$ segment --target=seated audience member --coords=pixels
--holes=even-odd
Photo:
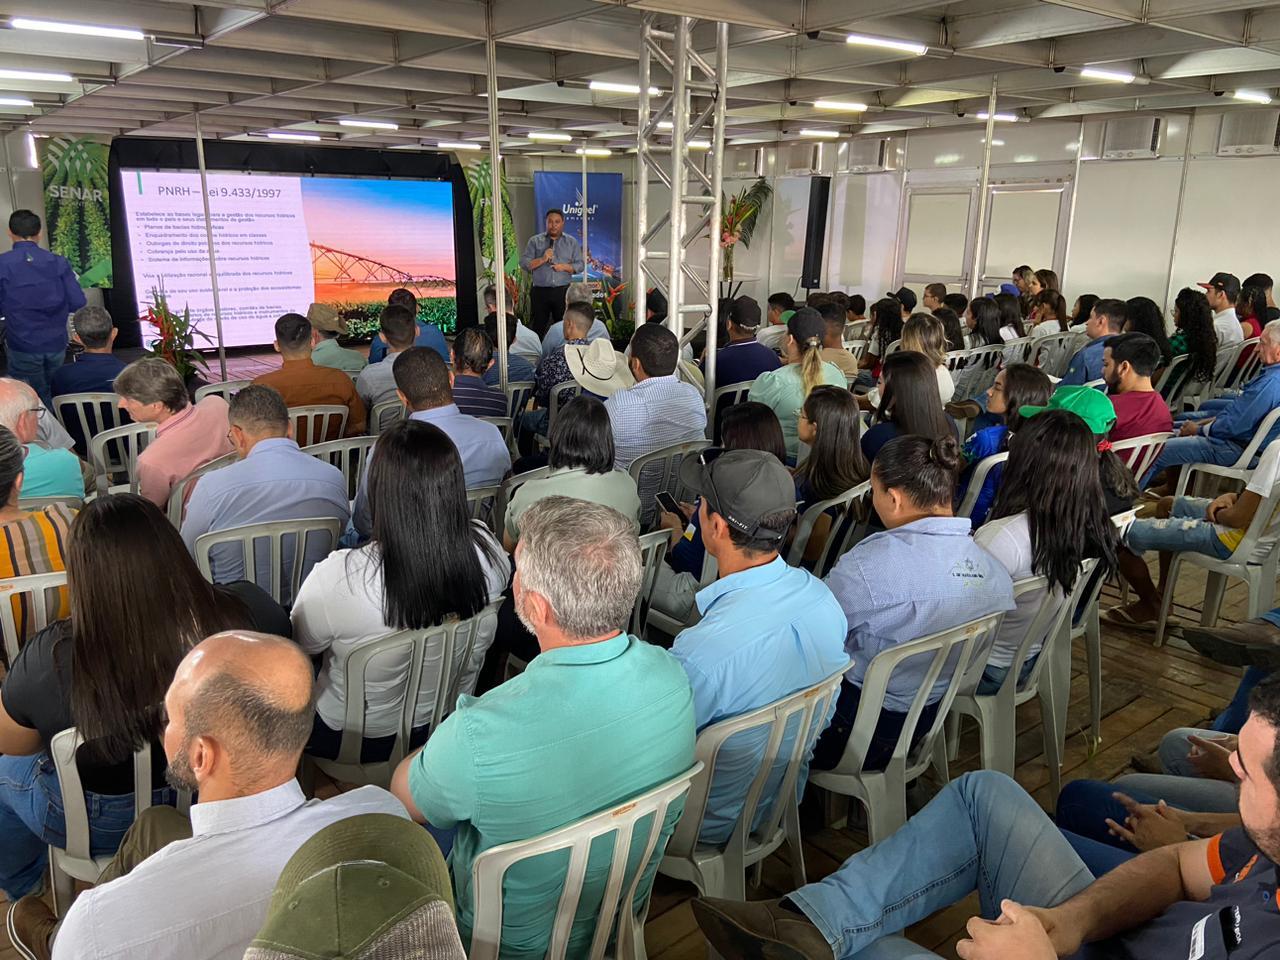
[[[349,333],[347,322],[333,306],[322,303],[311,303],[306,316],[312,327],[312,359],[315,364],[340,370],[353,379],[364,369],[368,362],[365,356],[356,351],[341,347],[338,342],[338,337]]]
[[[934,317],[943,325],[946,341],[946,353],[966,350],[966,344],[960,314],[949,307],[943,306],[934,311]]]
[[[892,836],[856,854],[823,882],[804,886],[780,901],[694,900],[695,919],[722,956],[850,960],[871,947],[878,955],[906,957],[911,946],[896,938],[878,942],[980,890],[982,917],[968,921],[969,938],[958,943],[957,954],[970,960],[1046,960],[1056,957],[1177,958],[1203,935],[1203,957],[1265,958],[1280,945],[1273,921],[1280,829],[1280,778],[1276,773],[1276,742],[1280,727],[1280,681],[1273,680],[1257,688],[1232,766],[1242,780],[1238,810],[1243,825],[1204,839],[1193,838],[1135,857],[1095,881],[1066,837],[1053,827],[1037,803],[1009,778],[994,772],[970,773],[954,781]]]
[[[900,350],[885,359],[878,386],[879,400],[872,426],[861,436],[861,449],[868,462],[873,462],[883,446],[900,435],[916,435],[930,440],[946,436],[958,437],[958,427],[945,411],[939,397],[935,367],[925,355],[917,352]]]
[[[1167,333],[1164,315],[1159,306],[1148,297],[1134,297],[1125,302],[1126,321],[1124,327],[1124,333],[1139,333],[1148,336],[1156,345],[1158,353],[1158,360],[1155,370],[1168,366],[1174,354]]]
[[[1071,358],[1066,372],[1059,383],[1064,386],[1083,385],[1102,378],[1102,370],[1105,347],[1110,338],[1122,332],[1127,316],[1124,302],[1116,299],[1100,299],[1095,304],[1089,317],[1085,332],[1090,340]]]
[[[572,345],[588,346],[589,342],[586,337],[593,315],[580,303],[571,303],[565,309],[562,323],[568,339],[553,351],[544,355],[537,365],[534,381],[533,401],[536,409],[523,414],[521,421],[521,431],[531,445],[533,435],[547,435],[551,393],[558,385],[575,380],[569,367],[565,347]]]
[[[1040,293],[1033,301],[1030,317],[1034,325],[1028,332],[1028,335],[1036,338],[1066,333],[1070,322],[1065,300],[1058,291],[1047,290]]]
[[[509,317],[507,327],[507,342],[508,384],[518,382],[533,382],[535,378],[535,364],[540,357],[540,350],[531,361],[528,352],[516,352],[524,350],[519,341],[519,331],[523,329],[533,336],[540,349],[540,341],[536,341],[536,336],[523,325],[517,326],[518,322],[514,317]],[[492,387],[498,387],[500,383],[500,371],[498,363],[498,355],[495,348],[494,362],[483,375],[482,379],[485,384]]]
[[[405,308],[414,320],[417,330],[414,346],[428,347],[436,352],[446,363],[450,361],[449,348],[439,327],[432,323],[419,318],[417,298],[412,292],[404,288],[398,288],[390,293],[387,300],[388,306],[397,306]],[[371,344],[369,354],[369,364],[382,360],[388,351],[387,345],[375,337]]]
[[[11,431],[24,446],[25,455],[20,492],[20,497],[47,497],[52,496],[85,497],[85,483],[80,462],[71,450],[41,445],[39,441],[39,422],[44,407],[34,389],[24,382],[3,376],[0,380],[0,425]]]
[[[114,389],[119,398],[119,405],[135,423],[157,423],[156,435],[137,456],[138,489],[140,494],[161,508],[165,506],[173,485],[197,468],[233,451],[229,438],[228,403],[222,396],[211,394],[192,404],[182,379],[172,365],[159,358],[144,357],[129,364],[114,381]]]
[[[888,348],[901,339],[904,320],[900,303],[895,298],[890,297],[875,302],[871,308],[871,327],[868,346],[859,362],[859,367],[863,372],[860,376],[860,383],[865,387],[873,386],[880,373],[882,359],[888,356]]]
[[[394,362],[401,353],[413,346],[417,328],[409,311],[403,307],[391,305],[383,310],[380,319],[380,331],[374,339],[387,345],[387,351],[381,360],[371,363],[360,371],[355,381],[356,390],[370,415],[376,405],[396,399],[396,388],[393,370]]]
[[[944,299],[947,294],[945,283],[930,283],[925,286],[921,304],[924,310],[932,313],[943,306]]]
[[[969,302],[964,316],[967,330],[967,346],[971,349],[1002,344],[1004,340],[1001,334],[1001,314],[999,306],[990,297],[978,297]]]
[[[866,312],[866,298],[859,294],[852,294],[848,296],[849,302],[847,308],[847,322],[852,324],[864,321]]]
[[[1143,333],[1133,332],[1118,335],[1108,341],[1104,349],[1103,375],[1116,415],[1116,422],[1108,437],[1114,442],[1172,430],[1173,421],[1165,400],[1152,384],[1152,377],[1160,361],[1160,350],[1155,340]]]
[[[1180,435],[1166,443],[1143,481],[1145,486],[1164,469],[1198,462],[1226,465],[1236,462],[1266,416],[1280,405],[1280,321],[1270,321],[1264,329],[1258,348],[1263,367],[1257,376],[1245,384],[1239,396],[1201,406],[1214,414],[1211,418],[1197,420],[1200,411],[1178,418]],[[1280,435],[1280,426],[1272,429],[1264,440],[1263,446]]]
[[[901,318],[903,324],[914,313],[917,303],[917,298],[915,292],[904,286],[899,288],[896,292],[889,292],[885,296],[897,300],[900,306]]]
[[[398,397],[410,412],[407,419],[432,424],[444,432],[454,444],[462,461],[465,483],[468,488],[494,486],[500,483],[511,469],[510,453],[500,431],[495,425],[460,412],[452,397],[452,375],[439,355],[427,348],[414,347],[401,353],[394,367]],[[367,487],[367,470],[359,485],[353,511],[352,524],[361,537],[368,537],[373,531]]]
[[[324,801],[306,800],[294,776],[311,727],[313,707],[311,662],[294,643],[279,636],[235,630],[214,634],[193,647],[179,663],[164,700],[164,740],[169,782],[198,796],[188,819],[170,807],[149,808],[131,829],[96,887],[81,894],[65,915],[53,945],[56,960],[111,957],[154,958],[181,956],[186,960],[208,960],[242,955],[266,920],[274,886],[292,855],[312,835],[335,821],[370,813],[404,816],[403,806],[383,789],[366,785]],[[202,895],[176,901],[172,891],[189,884]]]
[[[1032,286],[1035,282],[1034,271],[1029,265],[1023,265],[1014,269],[1011,276],[1011,280],[1021,296],[1026,296],[1032,294]]]
[[[670,652],[683,665],[693,690],[695,719],[699,730],[757,709],[820,682],[843,668],[849,660],[844,650],[845,618],[827,586],[806,571],[789,566],[780,555],[796,516],[793,480],[781,463],[769,453],[741,450],[725,452],[708,462],[691,457],[682,462],[680,472],[683,485],[700,495],[699,520],[706,551],[718,561],[719,578],[696,595],[701,620],[678,635]],[[755,734],[731,738],[720,751],[699,843],[722,845],[730,838],[758,768],[765,740]],[[765,795],[780,789],[781,767],[773,771]],[[800,792],[807,777],[807,756],[797,782]],[[762,821],[770,811],[767,802],[756,813]],[[814,720],[824,725],[828,716]]]
[[[783,316],[795,311],[796,304],[792,296],[784,292],[779,292],[770,295],[767,301],[766,327],[757,334],[757,341],[780,355],[784,352],[784,345],[788,332],[786,326],[789,316]]]
[[[115,377],[125,368],[125,363],[111,352],[117,332],[107,311],[99,306],[84,306],[72,316],[72,338],[84,347],[72,363],[63,364],[54,371],[50,380],[52,397],[56,398],[62,395],[78,393],[111,393]],[[69,416],[68,430],[80,455],[87,456],[89,449],[77,416]]]
[[[402,816],[376,813],[350,817],[330,824],[303,843],[285,865],[274,890],[263,926],[245,952],[242,960],[300,960],[322,956],[363,958],[374,960],[466,960],[453,915],[453,898],[448,866],[437,844],[426,831]]]
[[[926,314],[914,314],[903,327],[901,341],[901,350],[921,353],[933,363],[938,385],[940,400],[944,405],[951,402],[955,392],[955,385],[946,361],[948,348],[945,329],[937,317]],[[878,390],[873,389],[868,395],[868,408],[873,409],[878,406],[879,398]]]
[[[567,293],[566,304],[578,306],[581,312],[591,319],[583,338],[589,342],[599,339],[609,339],[610,335],[607,326],[595,315],[595,309],[588,284],[571,284]],[[542,357],[556,352],[566,341],[563,319],[550,325],[542,342]]]
[[[47,751],[53,735],[75,725],[87,743],[78,752],[78,766],[90,816],[90,846],[95,857],[113,854],[134,817],[134,750],[152,742],[154,802],[163,802],[164,755],[159,743],[164,692],[182,655],[207,632],[240,627],[288,628],[288,617],[265,593],[246,583],[214,587],[205,581],[162,512],[136,495],[122,494],[91,500],[77,516],[66,542],[70,619],[58,618],[27,641],[0,689],[0,863],[0,887],[12,902],[38,891],[47,863],[47,844],[63,842],[65,826],[58,778]],[[28,941],[25,956],[48,956],[45,942],[53,921],[43,900],[34,895],[22,900],[23,910],[49,919],[44,941]]]
[[[275,348],[282,358],[281,367],[254,378],[253,383],[272,388],[282,396],[288,407],[323,405],[346,406],[348,413],[344,436],[357,436],[366,432],[366,409],[350,376],[331,367],[317,366],[311,356],[312,327],[305,317],[291,313],[281,316],[275,323]],[[301,446],[339,438],[332,425],[327,436],[300,436],[296,438]]]
[[[458,333],[453,342],[454,367],[453,390],[454,400],[462,413],[477,416],[507,417],[507,397],[501,391],[484,383],[482,376],[493,364],[493,345],[484,331],[477,328],[471,328]]]
[[[968,299],[963,293],[948,293],[942,298],[944,306],[956,313],[958,317],[963,317],[968,307]]]
[[[1259,287],[1243,286],[1236,304],[1236,312],[1241,325],[1242,335],[1245,340],[1260,337],[1263,325],[1267,322],[1268,307],[1266,291]],[[1242,353],[1242,359],[1247,359],[1247,353]]]
[[[1205,292],[1206,297],[1213,312],[1213,320],[1219,347],[1231,346],[1243,342],[1244,332],[1235,308],[1241,292],[1241,286],[1237,277],[1231,273],[1218,272],[1207,282],[1198,284]]]
[[[795,468],[794,475],[797,510],[801,513],[811,504],[837,497],[867,480],[870,475],[870,467],[861,450],[861,420],[856,401],[849,391],[828,385],[821,385],[813,389],[805,400],[798,418],[799,439],[809,448],[809,456]]]
[[[1264,273],[1255,273],[1245,278],[1242,282],[1242,289],[1248,287],[1257,287],[1263,290],[1266,303],[1265,319],[1261,320],[1262,325],[1275,319],[1280,319],[1280,307],[1276,306],[1273,296],[1273,290],[1274,284],[1271,276]]]
[[[1056,272],[1050,269],[1044,268],[1035,271],[1035,278],[1027,291],[1033,295],[1037,295],[1045,291],[1060,291],[1060,281]]]
[[[1088,425],[1079,416],[1064,409],[1043,412],[1025,421],[1009,442],[1010,455],[999,491],[987,521],[974,533],[974,541],[999,560],[1015,583],[1038,575],[1048,579],[1048,588],[1023,593],[1016,600],[1016,608],[1003,619],[978,688],[980,694],[995,694],[1006,678],[1019,647],[1039,613],[1048,605],[1056,613],[1074,590],[1083,560],[1096,557],[1101,561],[1098,576],[1109,576],[1116,566],[1116,532],[1105,507],[1097,443]],[[1046,637],[1038,637],[1029,651],[1018,684],[1028,676]],[[1064,535],[1063,524],[1069,524],[1070,535]]]
[[[992,298],[999,312],[999,333],[1002,342],[1009,342],[1026,336],[1021,307],[1019,298],[1008,293],[999,293]]]
[[[1085,332],[1086,325],[1094,306],[1101,299],[1097,294],[1088,293],[1079,296],[1074,303],[1069,320],[1068,332],[1081,333]]]
[[[256,523],[309,518],[334,518],[345,528],[349,515],[348,488],[343,472],[331,464],[302,452],[291,436],[292,429],[283,399],[273,389],[252,383],[234,394],[229,405],[229,436],[239,461],[209,472],[198,479],[187,502],[180,534],[194,556],[197,539],[203,534]],[[209,558],[214,583],[245,580],[243,553],[238,543],[215,547]],[[305,550],[305,563],[308,568],[324,558],[332,545],[325,537],[311,536]],[[258,550],[253,581],[270,584],[269,556],[265,542]],[[285,580],[292,567],[292,556],[283,557]]]
[[[1047,404],[1053,392],[1052,383],[1044,372],[1029,364],[1013,363],[1000,370],[987,394],[987,415],[1001,418],[1003,422],[976,430],[964,443],[963,454],[965,464],[958,488],[958,498],[963,499],[977,464],[986,458],[1008,450],[1010,439],[1023,420],[1019,412],[1024,405],[1041,407]],[[1005,463],[996,463],[988,472],[969,515],[975,529],[983,524],[999,489],[1005,467]]]
[[[1271,441],[1251,474],[1243,492],[1223,494],[1213,500],[1194,497],[1164,497],[1157,505],[1157,518],[1135,520],[1125,533],[1125,543],[1131,552],[1122,553],[1120,569],[1139,599],[1129,605],[1108,610],[1103,617],[1109,622],[1129,626],[1154,623],[1157,618],[1166,575],[1173,552],[1184,551],[1203,553],[1215,559],[1226,559],[1240,544],[1259,507],[1280,480],[1280,441]],[[1153,584],[1143,553],[1149,550],[1160,551],[1160,588]]]
[[[1203,292],[1184,287],[1175,299],[1174,316],[1175,333],[1169,339],[1174,356],[1189,355],[1189,368],[1180,376],[1188,378],[1189,392],[1194,392],[1198,387],[1214,379],[1217,363],[1217,338],[1213,323],[1213,313]],[[1166,400],[1175,395],[1171,391],[1178,385],[1175,381],[1165,388]]]
[[[716,385],[722,387],[754,381],[760,374],[779,368],[780,362],[777,352],[757,341],[757,332],[760,326],[761,317],[758,304],[750,297],[742,296],[732,301],[727,317],[728,344],[716,351]]]
[[[431,424],[410,420],[398,422],[380,435],[369,465],[368,501],[372,518],[371,541],[356,549],[335,551],[315,566],[303,582],[291,611],[294,638],[309,656],[324,655],[318,679],[317,714],[307,753],[333,760],[338,756],[346,714],[345,661],[355,650],[396,631],[429,629],[451,618],[467,620],[501,597],[510,575],[510,561],[486,527],[469,516],[461,458],[447,435]],[[406,655],[386,654],[374,659],[367,668],[363,763],[389,758],[399,724],[402,695],[410,666]],[[428,648],[413,730],[413,747],[425,742],[433,712],[442,650]],[[459,693],[470,694],[493,634],[492,627],[475,636],[468,662],[460,663]]]
[[[531,369],[541,357],[542,342],[536,333],[524,324],[516,315],[516,300],[509,285],[504,304],[507,321],[509,356],[519,356]],[[486,315],[482,323],[486,331],[494,331],[496,343],[497,321],[497,298],[496,287],[491,284],[485,288],[483,295]],[[511,380],[525,379],[532,380],[532,376],[516,378],[512,375]]]
[[[848,385],[846,378],[839,368],[822,359],[822,344],[827,324],[816,310],[806,307],[795,312],[787,323],[788,333],[784,348],[784,365],[757,378],[748,395],[750,400],[764,403],[773,409],[782,428],[787,450],[787,460],[791,465],[799,461],[801,452],[798,434],[798,415],[808,394],[817,386],[824,384],[844,388]]]
[[[823,347],[820,354],[822,360],[835,366],[845,375],[846,382],[857,378],[859,371],[858,362],[843,344],[843,333],[846,321],[846,311],[840,302],[829,300],[817,310],[825,323],[825,330],[823,336]]]
[[[629,366],[635,385],[612,393],[604,403],[611,421],[615,448],[615,467],[625,470],[639,457],[675,444],[706,438],[706,409],[702,395],[698,389],[678,378],[676,368],[679,358],[679,344],[676,335],[664,326],[650,323],[637,328],[631,340]],[[646,509],[644,492],[641,488],[641,510]]]
[[[693,696],[684,670],[670,654],[625,633],[643,574],[634,522],[608,507],[557,496],[542,500],[523,515],[513,590],[519,617],[536,636],[542,652],[519,675],[476,699],[464,698],[423,747],[400,763],[391,787],[415,819],[438,828],[458,828],[451,856],[459,929],[464,942],[470,942],[476,900],[470,872],[475,856],[496,845],[528,839],[616,805],[686,771],[693,763],[695,734]],[[503,899],[503,956],[521,959],[545,956],[552,930],[554,903],[564,884],[565,860],[545,857],[516,865],[507,875]],[[595,932],[596,915],[590,911],[573,922],[568,938],[569,955],[582,955]],[[603,889],[609,858],[587,864],[583,902],[596,903]],[[654,865],[646,864],[636,895],[646,895]],[[668,813],[662,834],[669,835],[679,815],[678,805]]]
[[[604,505],[639,523],[641,508],[635,482],[626,471],[614,469],[615,453],[611,422],[603,403],[593,396],[578,396],[560,409],[550,434],[549,470],[546,475],[526,481],[515,490],[505,512],[504,547],[513,552],[520,535],[520,519],[526,510],[547,496],[563,496]]]
[[[953,517],[951,506],[960,454],[959,442],[951,434],[940,437],[904,436],[888,442],[872,464],[872,503],[886,529],[867,537],[842,556],[826,579],[848,621],[846,648],[854,664],[843,682],[833,721],[817,743],[813,764],[817,769],[833,769],[842,757],[857,714],[863,681],[874,656],[884,650],[1014,607],[1011,577],[997,559],[972,541],[968,519]],[[896,669],[885,696],[884,705],[865,760],[866,769],[883,769],[893,752],[928,663]],[[911,735],[913,744],[930,728],[951,675],[943,670]]]

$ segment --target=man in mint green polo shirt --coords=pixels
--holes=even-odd
[[[37,441],[40,425],[41,401],[33,388],[21,381],[6,377],[0,379],[0,424],[10,429],[24,446],[26,451],[20,497],[41,497],[62,496],[83,498],[85,494],[84,480],[79,459],[71,450],[40,445]]]
[[[399,764],[391,788],[417,821],[458,830],[450,856],[461,941],[470,944],[474,912],[471,868],[476,855],[496,845],[528,839],[619,804],[687,771],[694,761],[695,724],[692,690],[682,667],[670,654],[624,633],[641,582],[642,566],[633,519],[601,505],[553,495],[530,507],[522,517],[513,588],[516,611],[527,628],[537,636],[541,652],[522,674],[478,698],[464,696],[424,747]],[[544,957],[565,875],[566,856],[551,856],[520,864],[508,872],[504,883],[502,949],[504,960]],[[589,858],[583,896],[570,937],[569,956],[587,953],[611,857],[613,838],[598,839]],[[673,805],[639,891],[644,896],[683,805]],[[631,850],[640,857],[648,835],[640,829]]]

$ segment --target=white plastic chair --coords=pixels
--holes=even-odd
[[[345,431],[349,412],[347,406],[331,404],[298,406],[288,408],[289,417],[293,432],[293,437],[300,447],[323,442],[332,435],[339,439]]]
[[[698,734],[695,756],[704,769],[695,777],[682,815],[659,867],[659,873],[695,884],[702,896],[746,900],[746,867],[756,866],[758,875],[763,861],[786,841],[795,886],[806,884],[798,798],[801,772],[833,710],[847,664],[841,670],[818,683],[758,709],[711,725]],[[720,754],[731,737],[748,737],[752,731],[763,741],[757,767],[728,843],[721,847],[699,842]],[[755,828],[760,810],[768,810],[768,816]],[[765,790],[772,779],[774,790],[766,796]],[[789,733],[791,738],[784,755],[784,740]]]
[[[971,348],[966,353],[964,364],[957,372],[955,378],[955,399],[960,400],[975,397],[985,392],[994,382],[1004,360],[1004,343]]]
[[[550,473],[551,467],[545,466],[526,471],[509,477],[500,485],[494,507],[494,518],[495,532],[500,540],[505,529],[505,517],[511,501],[516,491],[528,481],[544,478]]]
[[[754,383],[754,380],[736,383],[721,387],[714,392],[710,408],[711,412],[707,426],[708,436],[713,442],[718,443],[720,439],[720,420],[726,410],[730,407],[747,400],[750,390]]]
[[[1038,338],[1024,337],[1005,342],[1003,358],[1005,364],[1030,362],[1038,344]]]
[[[670,542],[670,533],[665,528],[642,535],[639,539],[642,563],[642,583],[634,604],[629,631],[636,637],[644,638],[648,626],[651,610],[652,594],[657,581],[658,573],[667,552]]]
[[[302,447],[302,451],[337,468],[342,472],[347,485],[348,500],[354,500],[362,474],[371,452],[377,440],[377,436],[360,436],[336,439]]]
[[[0,630],[3,634],[4,648],[8,663],[12,665],[18,655],[22,643],[49,624],[61,606],[62,591],[67,587],[66,570],[4,579],[0,580]],[[13,600],[18,601],[22,619],[21,628],[13,609]]]
[[[467,488],[466,493],[470,518],[482,522],[495,533],[496,502],[500,491],[500,485],[493,485],[483,487]]]
[[[866,672],[853,728],[839,763],[832,770],[810,772],[809,783],[832,792],[857,799],[866,809],[870,842],[882,840],[906,822],[906,786],[935,763],[943,780],[947,780],[944,755],[936,757],[935,744],[960,685],[978,662],[983,663],[1003,616],[1002,611],[883,651],[873,659]],[[914,695],[891,759],[882,771],[864,770],[864,761],[880,716],[890,679],[905,661],[919,657],[929,658],[929,666]],[[946,667],[952,671],[942,698],[938,701],[937,715],[915,749],[911,749],[912,736],[934,686]]]
[[[306,548],[311,538],[317,536],[327,537],[330,551],[336,549],[342,532],[342,524],[336,518],[305,518],[252,524],[206,533],[196,539],[194,553],[199,569],[206,579],[212,582],[211,553],[215,547],[226,544],[239,546],[243,560],[244,577],[263,587],[258,581],[256,558],[258,544],[265,540],[268,548],[268,591],[276,602],[287,608],[292,604],[301,583],[310,569],[306,564]],[[282,591],[286,561],[289,569],[289,591],[286,596]],[[283,544],[286,537],[293,537],[292,551],[286,551]]]
[[[490,423],[497,427],[501,433],[505,442],[510,445],[512,438],[512,417],[478,416],[477,419]]]
[[[396,423],[405,418],[406,412],[403,404],[398,398],[376,404],[372,409],[369,416],[369,425],[370,433],[376,437]]]
[[[564,827],[530,839],[492,847],[476,857],[472,864],[473,928],[468,960],[497,960],[501,952],[503,884],[507,872],[516,864],[553,852],[568,851],[568,864],[562,892],[555,909],[555,918],[545,960],[565,960],[574,919],[583,900],[587,864],[593,840],[611,836],[613,853],[609,873],[603,888],[592,943],[583,960],[603,960],[612,936],[616,960],[645,960],[644,925],[651,889],[639,890],[647,868],[663,855],[668,841],[661,834],[670,809],[684,798],[703,764],[697,762],[689,770],[643,794]],[[628,878],[629,854],[641,823],[648,820],[643,852]]]
[[[513,421],[517,421],[519,416],[527,407],[536,385],[534,381],[508,381],[506,392],[508,403],[508,415]]]
[[[636,483],[641,505],[641,529],[645,529],[652,523],[657,512],[655,498],[658,492],[665,491],[680,500],[681,486],[679,480],[680,463],[685,456],[696,455],[711,444],[703,439],[674,444],[638,457],[630,464],[628,472]]]
[[[996,465],[1007,461],[1009,456],[1008,451],[1003,451],[984,458],[978,461],[970,475],[967,488],[954,514],[958,517],[970,517],[989,474]]]
[[[548,411],[548,416],[545,435],[539,434],[535,436],[536,446],[541,449],[548,449],[550,445],[549,439],[551,430],[559,411],[560,407],[582,393],[582,387],[573,380],[569,380],[552,387],[549,392]]]
[[[814,576],[824,579],[838,559],[866,535],[867,507],[871,486],[869,479],[837,497],[815,503],[808,507],[798,519],[795,535],[786,556],[786,562],[792,566],[801,566],[816,522],[829,511],[835,511],[831,517],[826,539],[812,569]]]
[[[1157,432],[1112,443],[1112,450],[1130,470],[1136,479],[1141,479],[1157,458],[1166,443],[1177,435],[1172,432]]]
[[[197,403],[206,396],[217,394],[228,401],[241,389],[252,384],[252,380],[241,379],[206,384],[196,389],[194,396]]]
[[[1251,439],[1234,463],[1226,466],[1203,463],[1197,463],[1189,465],[1181,471],[1176,491],[1176,496],[1183,496],[1194,490],[1197,495],[1204,495],[1208,492],[1201,488],[1205,485],[1193,484],[1190,479],[1194,473],[1203,474],[1206,479],[1211,476],[1245,483],[1253,468],[1254,460],[1261,455],[1264,442],[1280,420],[1280,406],[1262,418]]]
[[[1080,341],[1086,335],[1066,332],[1034,338],[1030,361],[1048,375],[1061,378],[1065,373]]]
[[[1220,371],[1221,375],[1218,381],[1218,395],[1238,395],[1240,389],[1247,380],[1246,375],[1251,379],[1261,368],[1261,357],[1259,349],[1259,336],[1245,340],[1235,348],[1235,361],[1224,370]]]
[[[174,527],[180,529],[184,518],[188,492],[198,479],[206,474],[236,462],[238,458],[236,453],[232,452],[210,461],[197,468],[178,481],[171,489],[166,506],[167,518]]]
[[[410,750],[410,738],[416,724],[417,707],[422,695],[424,668],[429,660],[438,665],[430,727],[433,733],[455,707],[459,695],[472,692],[485,651],[477,649],[477,639],[487,630],[491,639],[496,631],[500,602],[487,605],[481,612],[465,620],[453,620],[429,629],[397,631],[349,650],[345,654],[333,653],[329,668],[333,675],[344,675],[345,715],[338,755],[334,760],[307,756],[315,766],[337,781],[389,787],[394,770]],[[401,702],[393,750],[385,761],[366,763],[361,762],[367,707],[366,673],[374,658],[398,657],[406,664],[405,683],[395,692]],[[470,673],[470,683],[464,682]]]
[[[84,504],[84,498],[71,496],[40,496],[19,498],[18,508],[23,511],[33,512],[38,511],[47,506],[62,505],[74,510],[80,510]]]
[[[156,436],[157,425],[153,423],[131,423],[103,431],[93,436],[89,443],[91,460],[95,473],[95,488],[98,496],[104,496],[110,493],[128,492],[136,494],[138,490],[137,462],[139,454]],[[111,477],[122,473],[127,475],[128,482],[112,485]]]
[[[92,438],[102,432],[125,424],[124,412],[118,407],[119,397],[113,392],[85,392],[59,395],[53,398],[53,413],[64,428],[70,431],[73,423],[78,427],[87,449]]]

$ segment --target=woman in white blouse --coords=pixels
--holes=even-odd
[[[355,649],[399,630],[429,628],[451,618],[468,619],[502,596],[510,575],[509,559],[487,527],[470,519],[461,459],[452,441],[437,426],[406,419],[379,436],[368,470],[373,529],[371,542],[357,549],[336,551],[313,568],[302,585],[292,611],[294,638],[309,655],[324,654],[317,682],[317,715],[307,753],[333,760],[339,752],[346,706],[344,661]],[[403,654],[390,652],[374,658],[367,667],[363,763],[387,759],[393,746],[410,665]],[[410,747],[425,743],[442,666],[442,650],[437,646],[427,648]],[[465,664],[462,649],[456,651],[454,668],[462,672],[457,692],[470,693],[493,635],[492,627],[477,636]]]

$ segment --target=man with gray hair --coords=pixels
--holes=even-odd
[[[589,342],[610,336],[607,326],[595,315],[593,294],[589,284],[582,282],[569,284],[567,289],[566,306],[576,304],[587,304],[590,308],[588,312],[592,321],[584,338]],[[542,356],[546,357],[554,352],[567,341],[564,329],[564,320],[562,319],[550,325],[542,341]]]
[[[20,497],[40,497],[59,496],[84,498],[85,494],[84,478],[78,458],[69,449],[42,446],[39,442],[39,423],[46,410],[35,391],[28,383],[11,378],[0,378],[0,424],[10,429],[24,445],[26,452],[23,480]]]
[[[521,674],[478,698],[464,697],[423,748],[406,758],[396,771],[391,788],[416,820],[457,832],[451,856],[459,929],[464,943],[470,942],[475,896],[471,883],[471,864],[481,852],[500,844],[528,839],[632,798],[689,769],[694,757],[693,695],[684,671],[670,654],[625,633],[642,577],[642,560],[632,519],[601,505],[559,496],[544,498],[522,515],[513,591],[517,614],[538,641],[541,652]],[[546,908],[558,898],[565,878],[564,863],[544,858],[521,866],[519,884],[508,883],[503,900],[503,956],[530,958],[546,954],[555,912]],[[569,936],[569,954],[586,953],[595,929],[594,914],[576,920]],[[588,872],[583,897],[587,903],[601,895],[607,870],[602,862]],[[677,816],[671,812],[654,855],[659,857]]]
[[[101,306],[89,305],[77,310],[72,319],[73,339],[85,348],[76,358],[75,362],[61,366],[53,374],[51,380],[52,394],[55,398],[63,394],[93,392],[111,392],[114,379],[125,368],[125,363],[111,352],[117,333],[109,313]]]

